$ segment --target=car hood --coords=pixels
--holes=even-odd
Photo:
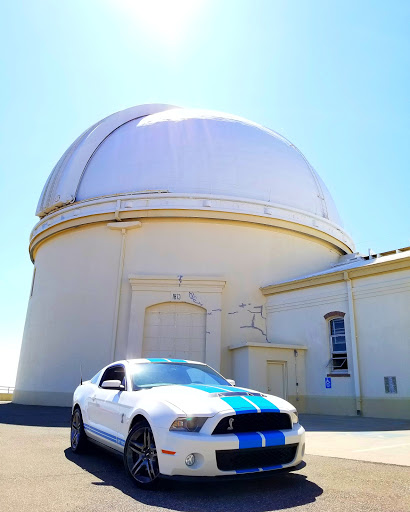
[[[172,385],[155,387],[145,391],[153,398],[162,401],[166,401],[184,412],[189,416],[207,416],[209,417],[222,412],[234,412],[238,413],[255,412],[292,412],[296,409],[288,402],[278,397],[272,395],[264,394],[254,390],[229,386],[212,386],[197,384],[191,384],[189,385]]]

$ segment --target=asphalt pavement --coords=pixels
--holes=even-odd
[[[23,406],[7,403],[0,404],[0,512],[97,511],[120,512],[124,511],[143,512],[175,511],[186,512],[266,512],[279,510],[300,511],[410,512],[410,467],[310,454],[305,456],[306,466],[295,473],[278,475],[256,480],[190,483],[165,481],[157,491],[142,491],[126,478],[121,458],[94,446],[84,455],[74,455],[69,448],[69,430],[70,410],[65,408]],[[315,434],[340,434],[340,425],[352,434],[369,431],[365,424],[362,431],[358,423],[345,423],[339,418],[304,416],[303,420],[310,436],[309,424]],[[409,422],[383,424],[378,432],[405,433],[409,430]],[[386,438],[378,441],[384,443]]]

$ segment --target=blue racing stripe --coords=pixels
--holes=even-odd
[[[283,466],[281,465],[278,465],[274,466],[262,467],[262,470],[265,471],[273,470],[277,469],[281,469]]]
[[[168,359],[162,358],[147,358],[148,361],[153,362],[168,362]]]
[[[217,388],[209,385],[195,384],[188,384],[187,387],[191,387],[208,393],[219,393],[222,391],[221,388]]]
[[[228,405],[234,409],[237,414],[252,413],[258,412],[255,406],[254,408],[247,400],[240,396],[235,396],[229,397],[220,397],[221,400],[225,401]]]
[[[262,438],[260,434],[255,432],[246,432],[244,433],[237,433],[235,434],[239,441],[239,449],[253,448],[257,448],[262,447]]]
[[[169,359],[169,361],[174,362],[181,362],[185,363],[188,361],[181,359]]]
[[[266,440],[266,446],[273,446],[284,445],[285,443],[285,435],[280,431],[265,431],[267,432],[263,432],[263,434]]]
[[[259,396],[249,396],[246,398],[262,410],[260,411],[263,412],[279,412],[279,409],[273,404],[270,401],[263,397]]]
[[[254,468],[252,469],[248,469],[236,470],[237,475],[238,474],[247,473],[252,473],[259,472],[259,468]]]

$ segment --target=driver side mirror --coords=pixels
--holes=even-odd
[[[233,386],[237,385],[236,384],[235,380],[231,379],[226,379],[229,384]]]
[[[125,388],[125,386],[121,384],[121,381],[119,380],[105,380],[101,385],[102,388],[107,389],[120,390],[124,390]]]

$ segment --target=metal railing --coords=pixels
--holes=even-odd
[[[11,394],[14,392],[15,388],[14,386],[0,386],[0,393],[4,393]]]

